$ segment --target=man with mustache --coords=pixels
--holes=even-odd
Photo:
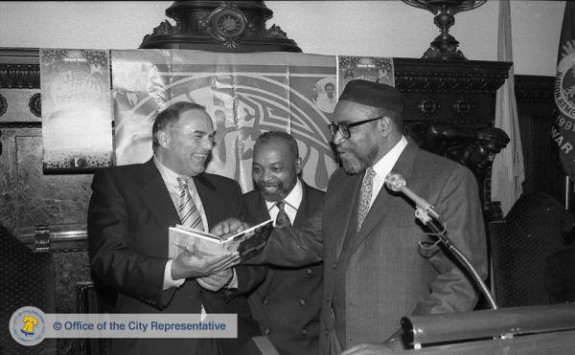
[[[259,323],[262,333],[267,336],[275,348],[282,354],[314,355],[318,353],[320,313],[322,293],[321,289],[323,272],[321,260],[305,267],[293,268],[270,267],[266,273],[255,279],[246,272],[247,268],[238,268],[238,292],[243,293],[256,287],[249,297],[250,309],[255,320]],[[268,131],[259,136],[254,146],[252,173],[255,189],[244,196],[249,214],[248,222],[256,224],[272,218],[278,228],[290,225],[299,226],[312,214],[322,208],[324,193],[308,185],[298,177],[303,169],[296,140],[289,134],[281,131]]]
[[[240,261],[237,252],[215,257],[196,255],[193,250],[186,250],[174,259],[168,258],[168,228],[180,223],[187,227],[208,231],[217,223],[229,217],[246,218],[242,195],[238,182],[221,176],[204,173],[205,163],[213,148],[214,130],[212,120],[203,106],[188,102],[178,102],[168,107],[157,115],[152,128],[154,155],[146,163],[109,168],[96,171],[92,185],[93,192],[88,209],[88,233],[91,269],[95,278],[118,293],[114,311],[118,313],[153,314],[188,313],[230,313],[249,314],[248,302],[239,298],[230,303],[222,288],[234,279],[232,267]],[[222,348],[225,344],[215,339],[171,338],[167,332],[166,338],[148,339],[110,339],[110,354],[205,354],[236,353]],[[219,228],[218,233],[230,231],[225,228]]]
[[[324,277],[320,340],[320,354],[348,354],[378,354],[385,350],[405,347],[400,328],[400,320],[402,316],[472,311],[479,295],[463,270],[446,252],[429,230],[414,217],[415,207],[408,199],[384,187],[386,175],[391,172],[403,175],[410,189],[433,205],[445,223],[448,237],[468,258],[483,279],[487,275],[486,241],[477,184],[472,173],[463,165],[423,150],[402,134],[403,96],[395,87],[363,80],[354,80],[347,84],[335,108],[333,122],[329,126],[342,167],[331,176],[325,198],[323,213],[314,215],[300,228],[275,229],[263,253],[267,261],[277,265],[292,266],[324,260]]]

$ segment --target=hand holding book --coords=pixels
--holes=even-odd
[[[171,270],[172,275],[172,279],[176,280],[178,279],[202,277],[223,271],[238,264],[240,259],[238,252],[227,252],[216,255],[207,255],[199,253],[194,245],[183,247],[181,251],[174,259]]]
[[[265,222],[244,230],[246,224],[236,219],[237,220],[227,220],[220,223],[211,230],[220,234],[219,235],[191,229],[179,225],[169,228],[169,256],[174,259],[185,250],[193,246],[195,248],[194,254],[200,255],[208,255],[212,256],[225,254],[231,252],[235,252],[239,253],[241,260],[245,260],[261,252],[265,245],[273,228],[273,220],[270,219]],[[239,230],[239,232],[233,232]]]

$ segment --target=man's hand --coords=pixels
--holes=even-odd
[[[210,275],[205,277],[197,278],[196,280],[199,285],[206,289],[210,291],[216,292],[229,283],[229,282],[233,276],[233,272],[231,268]]]
[[[186,247],[185,251],[175,258],[172,264],[171,273],[174,280],[189,278],[203,277],[226,270],[238,264],[240,260],[240,255],[236,252],[231,253],[226,253],[220,256],[215,256],[197,255],[197,250],[193,247]]]
[[[230,234],[235,234],[249,228],[250,226],[249,224],[240,220],[236,218],[229,218],[221,221],[213,227],[210,231],[210,233],[216,235],[225,239],[225,235],[226,236]]]

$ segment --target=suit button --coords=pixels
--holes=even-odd
[[[332,295],[328,294],[326,296],[326,303],[330,303],[331,301],[331,296]]]
[[[269,304],[269,300],[268,298],[264,298],[262,301],[262,304],[267,305]]]
[[[308,334],[308,330],[304,328],[304,329],[301,330],[301,334],[304,336],[306,336]]]
[[[266,328],[263,330],[263,334],[267,336],[268,335],[271,333],[271,329],[270,328]]]
[[[312,275],[313,271],[312,269],[308,268],[306,270],[307,275]]]
[[[336,270],[337,264],[337,262],[334,262],[332,266],[334,270],[335,268]]]
[[[300,306],[305,306],[306,304],[306,300],[304,299],[300,299],[299,302]]]

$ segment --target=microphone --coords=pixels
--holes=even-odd
[[[471,279],[475,282],[481,293],[485,296],[490,308],[494,309],[498,308],[496,302],[476,270],[463,253],[453,243],[447,236],[446,229],[438,214],[430,203],[418,196],[406,186],[406,180],[402,175],[395,173],[390,173],[385,177],[384,181],[387,188],[395,192],[401,192],[413,201],[417,207],[415,214],[417,218],[435,232],[435,234],[438,238],[469,273]],[[431,220],[430,215],[436,220]]]
[[[384,180],[387,187],[391,190],[395,192],[401,192],[414,202],[418,208],[426,212],[437,220],[439,220],[439,214],[436,212],[431,204],[416,194],[406,186],[406,182],[405,178],[401,175],[396,173],[389,173]]]

